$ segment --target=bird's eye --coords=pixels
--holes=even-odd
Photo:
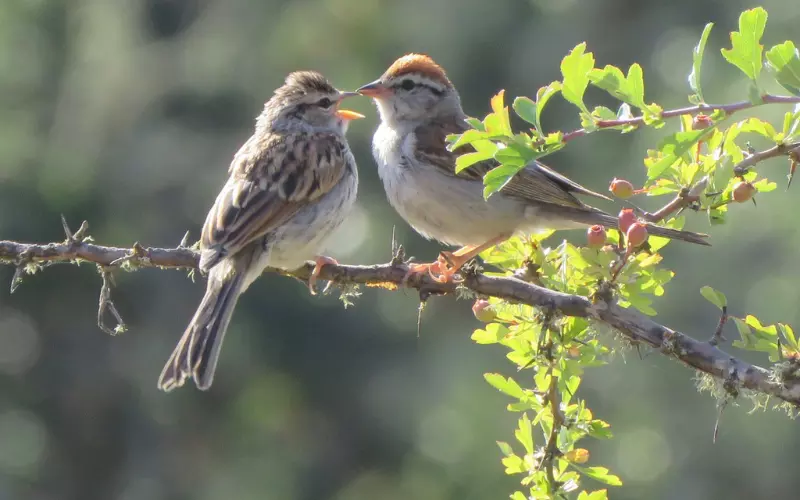
[[[405,90],[410,90],[414,88],[415,84],[411,79],[406,79],[401,82],[401,87]]]
[[[333,102],[330,98],[326,97],[321,99],[317,102],[317,105],[323,108],[329,108],[333,103]]]

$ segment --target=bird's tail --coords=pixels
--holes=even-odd
[[[186,379],[191,377],[199,389],[206,390],[211,386],[222,343],[238,299],[243,290],[244,275],[238,272],[228,272],[221,276],[223,269],[214,268],[210,273],[205,294],[196,312],[164,368],[159,379],[158,387],[167,392],[182,386]]]
[[[618,217],[608,214],[598,209],[571,207],[560,207],[553,207],[553,212],[558,214],[562,218],[566,217],[575,222],[583,224],[592,225],[598,224],[610,227],[616,228],[618,224]],[[679,240],[701,245],[710,246],[710,243],[707,241],[708,235],[694,232],[673,229],[645,222],[649,234],[656,236]]]

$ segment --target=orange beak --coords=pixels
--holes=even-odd
[[[341,119],[348,121],[365,118],[365,116],[357,112],[351,110],[343,109],[339,109],[334,113]]]
[[[359,88],[356,92],[365,96],[377,99],[387,95],[390,91],[380,80],[376,80]]]
[[[351,110],[343,109],[337,109],[335,113],[337,117],[343,120],[348,121],[365,118],[365,116],[361,114]],[[359,94],[356,92],[341,92],[339,98],[339,102],[344,99],[350,97],[356,96]]]

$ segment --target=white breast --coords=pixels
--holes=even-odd
[[[479,245],[502,234],[514,232],[525,219],[525,206],[518,201],[494,195],[488,202],[483,199],[483,185],[479,182],[456,178],[445,173],[432,166],[418,163],[414,154],[415,142],[413,133],[402,134],[381,123],[373,139],[373,151],[389,202],[401,216],[422,236],[453,245]]]

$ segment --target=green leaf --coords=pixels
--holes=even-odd
[[[511,447],[507,442],[497,441],[497,444],[504,456],[509,456],[514,455],[514,453]]]
[[[609,473],[609,468],[599,466],[593,467],[583,468],[573,465],[577,469],[589,477],[605,484],[613,486],[621,486],[622,482],[618,476]]]
[[[797,133],[800,126],[800,103],[795,105],[794,110],[785,114],[782,132],[784,141],[791,141]]]
[[[514,379],[505,377],[499,374],[493,373],[488,373],[484,375],[485,380],[491,385],[500,391],[510,396],[518,399],[522,399],[526,397],[523,390]]]
[[[495,152],[483,151],[479,151],[477,152],[469,153],[459,156],[456,160],[455,172],[458,173],[467,168],[477,163],[488,159],[493,158]]]
[[[470,129],[457,136],[457,139],[450,143],[449,147],[450,151],[453,151],[464,145],[472,143],[479,140],[485,140],[491,137],[489,133],[480,130],[474,129]]]
[[[492,323],[487,325],[485,329],[478,329],[474,331],[471,339],[479,344],[491,344],[496,343],[503,339],[509,333],[509,329],[506,326],[499,323]]]
[[[541,125],[541,114],[543,110],[550,98],[562,89],[562,85],[560,81],[553,81],[548,85],[539,89],[536,96],[536,105],[535,126],[537,131],[543,133],[543,129]]]
[[[607,494],[607,490],[599,490],[589,493],[582,491],[577,498],[577,500],[607,500],[608,498]]]
[[[532,431],[532,425],[526,413],[524,413],[518,422],[518,428],[515,432],[515,436],[517,439],[523,446],[528,454],[532,454],[534,450],[534,447]]]
[[[739,30],[730,34],[732,49],[721,49],[723,57],[730,63],[737,67],[754,82],[758,77],[762,66],[763,45],[759,43],[764,32],[767,19],[767,12],[761,7],[743,11],[739,18]]]
[[[706,136],[712,134],[714,129],[711,127],[706,129],[694,131],[677,132],[665,138],[659,146],[659,150],[657,156],[653,157],[649,157],[644,161],[648,169],[648,179],[652,180],[660,176],[676,162],[681,156],[685,154],[700,140]]]
[[[520,170],[520,166],[510,165],[501,165],[489,171],[484,177],[484,198],[487,199],[493,194],[503,188],[513,177]]]
[[[777,183],[770,181],[765,178],[763,178],[753,184],[759,193],[771,192],[777,188]]]
[[[723,293],[716,290],[709,286],[703,286],[700,290],[700,292],[704,298],[716,306],[720,309],[727,306],[727,301],[726,297]]]
[[[694,93],[695,99],[691,102],[698,104],[704,101],[701,85],[701,68],[704,52],[708,37],[713,26],[713,23],[708,23],[704,28],[700,40],[693,50],[693,61],[692,70],[688,78],[690,87]]]
[[[588,114],[588,110],[583,101],[583,96],[588,85],[589,81],[589,73],[594,67],[594,57],[592,53],[585,53],[586,43],[584,42],[575,47],[562,61],[560,66],[563,79],[561,92],[564,98]]]
[[[787,41],[782,44],[777,45],[768,50],[765,55],[768,62],[767,67],[774,75],[779,84],[792,94],[800,96],[800,55],[793,42]]]
[[[513,102],[512,107],[519,117],[531,124],[536,125],[537,121],[537,105],[534,101],[527,97],[517,97]]]
[[[647,112],[647,107],[644,100],[644,90],[643,73],[640,65],[635,63],[629,67],[627,78],[618,67],[611,65],[606,65],[602,70],[598,69],[592,69],[589,74],[592,84],[606,91],[618,99],[624,102],[641,109]]]

